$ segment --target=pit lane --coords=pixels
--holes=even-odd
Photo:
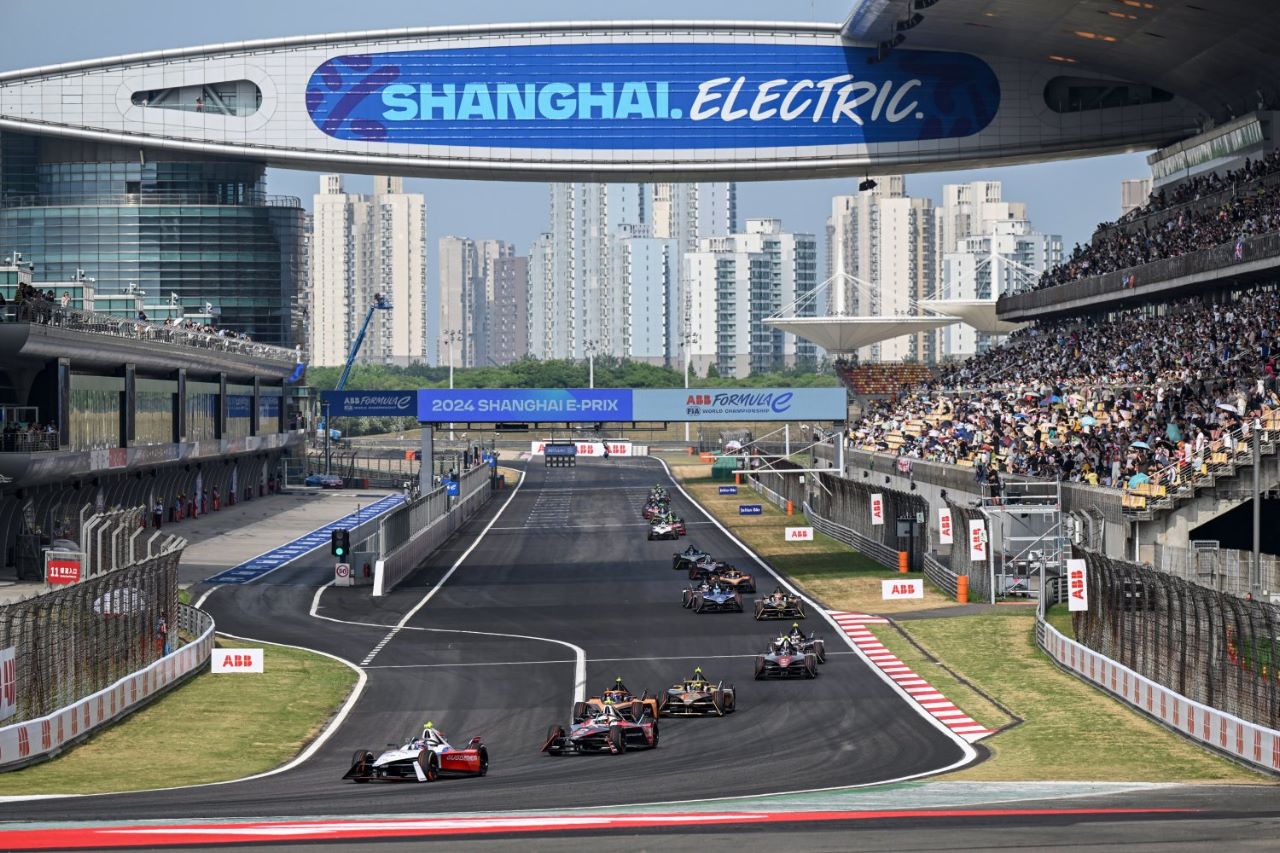
[[[714,524],[696,525],[686,540],[649,542],[636,522],[648,488],[668,476],[651,460],[588,461],[575,469],[532,468],[508,503],[502,495],[394,594],[374,600],[365,588],[328,588],[308,614],[332,567],[323,559],[288,567],[257,583],[219,589],[205,603],[224,632],[314,648],[368,665],[368,683],[350,715],[308,762],[279,775],[216,786],[77,798],[77,819],[349,815],[576,807],[707,799],[869,784],[929,774],[962,762],[972,753],[914,710],[855,654],[834,654],[815,681],[754,682],[751,658],[780,623],[756,623],[749,614],[694,614],[678,606],[685,575],[670,568],[671,553],[690,542],[755,573],[762,590],[773,584],[735,542]],[[723,719],[662,720],[660,748],[618,756],[548,757],[537,752],[550,724],[565,722],[582,675],[574,646],[583,650],[587,687],[593,692],[621,675],[633,690],[658,691],[701,664],[707,676],[738,687],[738,712]],[[355,785],[339,781],[353,753],[400,738],[430,719],[456,742],[482,734],[493,759],[485,779],[449,779],[433,785]],[[65,800],[24,802],[24,820],[66,817]],[[812,612],[804,627],[824,634],[832,651],[841,650],[835,630]],[[693,521],[704,517],[673,487],[674,509]],[[252,743],[252,709],[245,709],[245,743]],[[548,505],[561,509],[563,525],[548,523]],[[198,732],[191,752],[181,760],[198,760]]]

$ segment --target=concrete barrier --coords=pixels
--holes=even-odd
[[[1280,732],[1249,722],[1220,710],[1201,704],[1155,682],[1065,636],[1044,621],[1037,620],[1037,643],[1061,667],[1103,690],[1176,732],[1263,772],[1280,776]]]
[[[185,605],[179,605],[178,628],[196,636],[194,640],[138,671],[124,677],[107,687],[51,714],[0,728],[0,771],[14,770],[51,758],[99,730],[147,704],[207,666],[214,646],[214,621],[207,613]]]

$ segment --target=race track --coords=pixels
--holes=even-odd
[[[371,599],[368,588],[325,588],[314,617],[308,613],[332,569],[327,556],[282,569],[257,583],[218,588],[205,603],[222,632],[324,650],[366,667],[368,684],[346,721],[311,759],[285,773],[219,786],[77,799],[76,819],[361,815],[580,807],[715,798],[874,783],[932,773],[963,761],[972,753],[917,712],[843,643],[821,617],[811,612],[803,627],[827,638],[829,658],[817,680],[756,682],[752,677],[753,657],[784,623],[758,623],[748,614],[695,614],[679,606],[686,575],[670,569],[671,554],[690,542],[755,573],[762,590],[772,589],[772,580],[674,488],[674,508],[691,522],[687,540],[649,543],[639,510],[650,487],[667,476],[655,460],[587,461],[574,470],[532,467],[512,500],[504,491],[420,571],[387,598]],[[616,756],[549,757],[538,752],[550,724],[566,724],[576,687],[576,646],[585,654],[588,693],[595,693],[620,675],[633,690],[657,692],[701,664],[707,676],[737,685],[738,712],[721,719],[662,719],[659,749]],[[340,781],[356,749],[377,749],[432,720],[458,746],[473,734],[483,735],[493,766],[484,779],[447,779],[435,784],[356,784]],[[24,802],[24,820],[66,817],[66,800]],[[391,630],[430,593],[432,597],[397,631]],[[190,760],[199,760],[199,732],[194,732]],[[252,732],[253,710],[245,708],[245,729]]]

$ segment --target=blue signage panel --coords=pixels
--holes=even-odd
[[[594,150],[727,149],[875,144],[961,138],[978,133],[993,121],[1001,101],[1000,83],[991,68],[975,56],[950,52],[898,49],[873,64],[874,48],[835,45],[602,42],[594,44],[495,45],[490,47],[400,51],[334,57],[315,69],[306,89],[306,108],[317,128],[339,140],[459,146]]]
[[[627,389],[425,389],[418,392],[418,421],[425,423],[460,422],[571,422],[632,421],[632,391]]]
[[[719,495],[738,495],[738,486],[719,486],[718,491]]]
[[[560,457],[572,457],[577,455],[577,448],[576,444],[545,444],[544,451],[545,456]]]
[[[322,403],[330,405],[330,416],[398,416],[413,417],[417,411],[416,405],[419,392],[415,390],[408,391],[326,391],[321,394]]]
[[[228,394],[226,398],[227,414],[228,418],[249,418],[251,415],[253,398],[248,395],[234,395]]]
[[[751,515],[763,515],[763,509],[761,504],[746,504],[738,506],[739,514],[744,516]]]
[[[634,413],[636,421],[804,421],[843,421],[847,415],[846,392],[842,387],[793,389],[779,388],[738,389],[648,389],[635,391]]]

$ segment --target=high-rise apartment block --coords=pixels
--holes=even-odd
[[[310,352],[312,363],[323,366],[342,365],[370,307],[379,293],[388,299],[394,308],[376,312],[358,358],[358,362],[405,365],[423,360],[427,351],[426,226],[425,198],[420,194],[405,193],[400,177],[375,177],[372,195],[346,194],[341,175],[323,175],[313,206],[313,231],[310,246]]]
[[[447,236],[439,240],[439,291],[440,295],[439,324],[440,334],[434,363],[468,367],[481,366],[491,362],[489,316],[497,290],[495,279],[499,262],[515,258],[515,250],[511,244],[500,240],[474,240],[470,238]]]

